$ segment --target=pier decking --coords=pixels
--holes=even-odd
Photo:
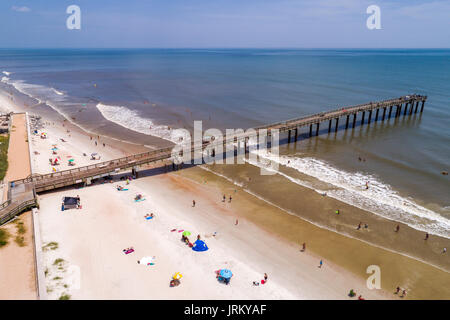
[[[200,143],[198,148],[194,143],[190,147],[192,154],[199,148],[203,149],[207,146],[232,143],[241,138],[247,139],[258,134],[258,130],[266,129],[270,136],[272,130],[277,130],[288,133],[288,143],[298,139],[298,129],[309,126],[309,136],[313,136],[313,127],[315,136],[319,134],[320,124],[328,122],[328,132],[332,131],[333,121],[335,132],[339,127],[339,122],[341,118],[345,119],[345,130],[351,125],[353,129],[356,125],[358,113],[361,115],[361,125],[374,121],[383,121],[392,117],[396,118],[402,115],[402,109],[404,116],[423,111],[427,96],[415,95],[407,95],[398,98],[346,107],[299,118],[292,119],[255,128],[254,133],[248,133],[229,139],[225,138],[217,141]],[[0,225],[8,221],[21,211],[21,207],[28,207],[36,203],[36,193],[64,187],[82,183],[90,184],[91,180],[117,173],[123,170],[130,169],[136,170],[140,166],[162,160],[171,159],[173,147],[161,149],[103,162],[93,165],[42,175],[33,175],[26,178],[13,181],[13,190],[20,188],[23,192],[11,192],[9,200],[0,206]]]

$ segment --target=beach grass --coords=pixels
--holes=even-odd
[[[65,261],[64,259],[60,258],[57,259],[56,258],[53,264],[53,265],[57,265],[61,267],[62,265]]]
[[[9,135],[0,135],[0,180],[3,180],[5,176],[6,172],[8,168],[8,157],[7,159],[9,140]]]
[[[10,235],[7,230],[1,229],[0,230],[0,248],[8,244],[8,240],[10,236]]]
[[[70,300],[71,296],[72,295],[64,294],[60,296],[59,299],[60,300]]]
[[[46,251],[50,250],[54,250],[58,249],[59,245],[57,242],[51,242],[47,243],[47,244],[43,246],[43,250]]]
[[[24,221],[18,220],[16,222],[16,231],[17,233],[15,238],[15,242],[21,247],[25,246],[26,245],[24,235],[26,233],[26,229],[23,222]]]

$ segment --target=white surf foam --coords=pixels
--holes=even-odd
[[[104,118],[121,126],[139,133],[155,136],[175,143],[181,143],[187,139],[184,129],[172,129],[165,125],[157,125],[150,119],[142,117],[139,113],[124,106],[105,105],[105,104],[100,103],[96,106]]]
[[[10,76],[12,73],[11,72],[3,71],[2,73],[6,75],[6,76]]]
[[[57,94],[61,96],[65,95],[64,94],[64,92],[59,91],[54,88],[51,89]]]
[[[405,223],[416,229],[445,237],[450,239],[450,220],[433,211],[426,208],[414,202],[413,199],[403,197],[389,185],[381,181],[375,176],[358,172],[352,173],[341,170],[324,161],[309,157],[278,156],[259,151],[258,154],[262,159],[274,161],[281,165],[294,169],[301,173],[316,179],[327,184],[326,190],[318,189],[313,182],[295,178],[282,172],[277,173],[295,183],[312,189],[321,194],[325,192],[328,196],[368,211],[388,219]],[[264,163],[250,163],[264,168],[270,170]],[[365,190],[365,185],[368,180],[369,184],[369,189]]]

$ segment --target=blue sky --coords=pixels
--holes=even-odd
[[[257,47],[334,48],[450,48],[450,0],[223,0],[37,0],[0,0],[0,47],[98,47],[162,47],[166,48],[179,47]],[[67,30],[66,25],[66,8],[74,3],[81,8],[81,30]],[[381,30],[369,30],[366,26],[367,15],[366,8],[373,3],[381,8]]]

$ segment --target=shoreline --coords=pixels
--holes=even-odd
[[[329,239],[333,239],[342,237],[348,240],[340,240],[344,243],[352,243],[353,246],[358,247],[362,246],[366,248],[376,248],[370,244],[362,244],[356,242],[362,242],[358,239],[353,239],[347,236],[336,231],[331,230],[327,230],[322,227],[316,227],[321,229],[320,233],[324,233],[327,241],[332,241]],[[87,146],[90,140],[88,140],[89,135],[87,133],[79,132],[73,127],[72,128],[69,123],[66,128],[65,125],[65,129],[71,131],[70,134],[71,134],[70,139],[79,141],[71,147],[79,152],[80,152],[80,145],[82,149],[86,148],[90,148]],[[362,270],[356,271],[351,266],[345,265],[345,267],[342,267],[343,263],[341,261],[340,265],[338,262],[334,267],[338,269],[342,268],[347,271],[341,271],[341,272],[351,278],[351,274],[356,274],[359,280],[352,279],[352,283],[360,283],[357,285],[361,285],[361,279],[363,274]],[[204,174],[197,173],[195,174],[190,173],[195,170],[187,169],[169,175],[179,175],[186,179],[186,177],[193,179],[200,179],[200,184]],[[34,142],[33,149],[36,150],[40,150],[41,154],[45,150],[46,146],[49,146],[50,141],[44,139],[44,140],[37,139],[35,142],[34,136],[31,140]],[[35,165],[40,167],[39,171],[43,174],[46,169],[49,170],[49,165],[43,160],[45,156],[40,160],[32,154],[33,163],[37,163]],[[131,150],[126,148],[130,146],[126,144],[120,146],[125,150],[118,150],[116,145],[112,143],[110,148],[116,151],[111,150],[111,152],[106,156],[109,158],[115,157],[120,152],[127,152],[126,150]],[[430,268],[419,265],[419,266],[415,263],[407,260],[407,263],[411,269],[417,268],[431,276]],[[51,135],[59,138],[60,136],[65,134],[69,134],[68,132],[64,133],[64,129],[59,127],[57,123],[54,127],[54,130]],[[324,255],[325,259],[332,261],[337,259],[336,254],[337,253],[327,252]],[[391,252],[396,261],[403,261],[405,259],[409,259],[404,256],[400,253],[396,252],[395,253]],[[50,198],[54,199],[58,193],[59,194],[66,191],[57,191],[53,193],[42,195],[43,198]],[[144,179],[147,179],[145,178],[134,181],[143,189],[147,187],[143,186],[144,182],[150,182]],[[314,245],[310,246],[308,243],[308,253],[311,246],[311,251],[314,252],[316,251],[321,252],[320,250],[324,250],[322,246],[322,248],[317,247],[317,249]],[[272,237],[279,238],[277,237],[283,238],[282,233],[277,233],[269,232]],[[256,221],[259,223],[258,227],[262,227],[262,229],[268,231],[266,226],[260,221]],[[287,239],[291,241],[289,244],[291,246],[298,246],[298,241],[292,241],[292,239]],[[382,297],[384,299],[389,299],[389,295],[385,292],[380,296],[378,298]],[[300,219],[303,224],[308,224],[307,219],[300,217],[295,217]],[[54,214],[54,208],[52,209],[47,209],[45,214]],[[342,294],[346,291],[344,289],[340,294],[334,297],[341,297],[342,300],[346,296]],[[342,255],[345,250],[342,246],[338,255]],[[164,186],[173,186],[173,181],[165,182],[168,184]],[[260,205],[258,210],[265,210],[265,205]],[[215,178],[209,178],[213,181],[216,180],[221,180],[215,174]],[[253,216],[253,220],[248,218],[251,223],[255,223],[255,216]],[[220,201],[220,193],[217,193],[217,201]],[[447,297],[447,294],[450,296],[450,293],[445,293],[445,291],[443,297]],[[77,165],[82,165],[82,161],[78,161]],[[226,183],[218,182],[219,185],[223,185]],[[427,264],[426,265],[433,269],[435,268]],[[288,218],[283,216],[283,220],[286,220]],[[407,277],[403,274],[401,275],[407,279]],[[415,295],[413,292],[412,296],[414,299]],[[191,170],[188,174],[186,170]],[[286,216],[286,211],[282,213]],[[309,193],[304,191],[301,193]],[[41,225],[41,229],[45,226]],[[386,250],[378,248],[376,249],[382,250]],[[370,249],[371,251],[376,250],[374,249]],[[359,289],[358,289],[357,292],[363,289]],[[134,152],[127,151],[131,153],[135,153]],[[70,193],[74,193],[76,191],[72,190],[74,191]],[[403,256],[401,258],[396,256]],[[370,296],[372,294],[366,293]],[[328,255],[330,258],[325,257]],[[188,183],[185,180],[184,183]],[[401,272],[398,269],[397,272]],[[282,282],[286,280],[280,280]],[[377,298],[377,295],[373,296]],[[411,296],[407,295],[407,298]],[[255,199],[251,201],[256,201]],[[299,223],[297,221],[296,225]],[[446,275],[448,278],[448,273]],[[445,276],[441,274],[442,277]],[[73,133],[76,132],[76,133],[76,135]],[[50,124],[47,125],[50,126]],[[90,188],[85,189],[91,189]],[[232,201],[235,202],[235,200]],[[417,296],[420,297],[420,295]]]

